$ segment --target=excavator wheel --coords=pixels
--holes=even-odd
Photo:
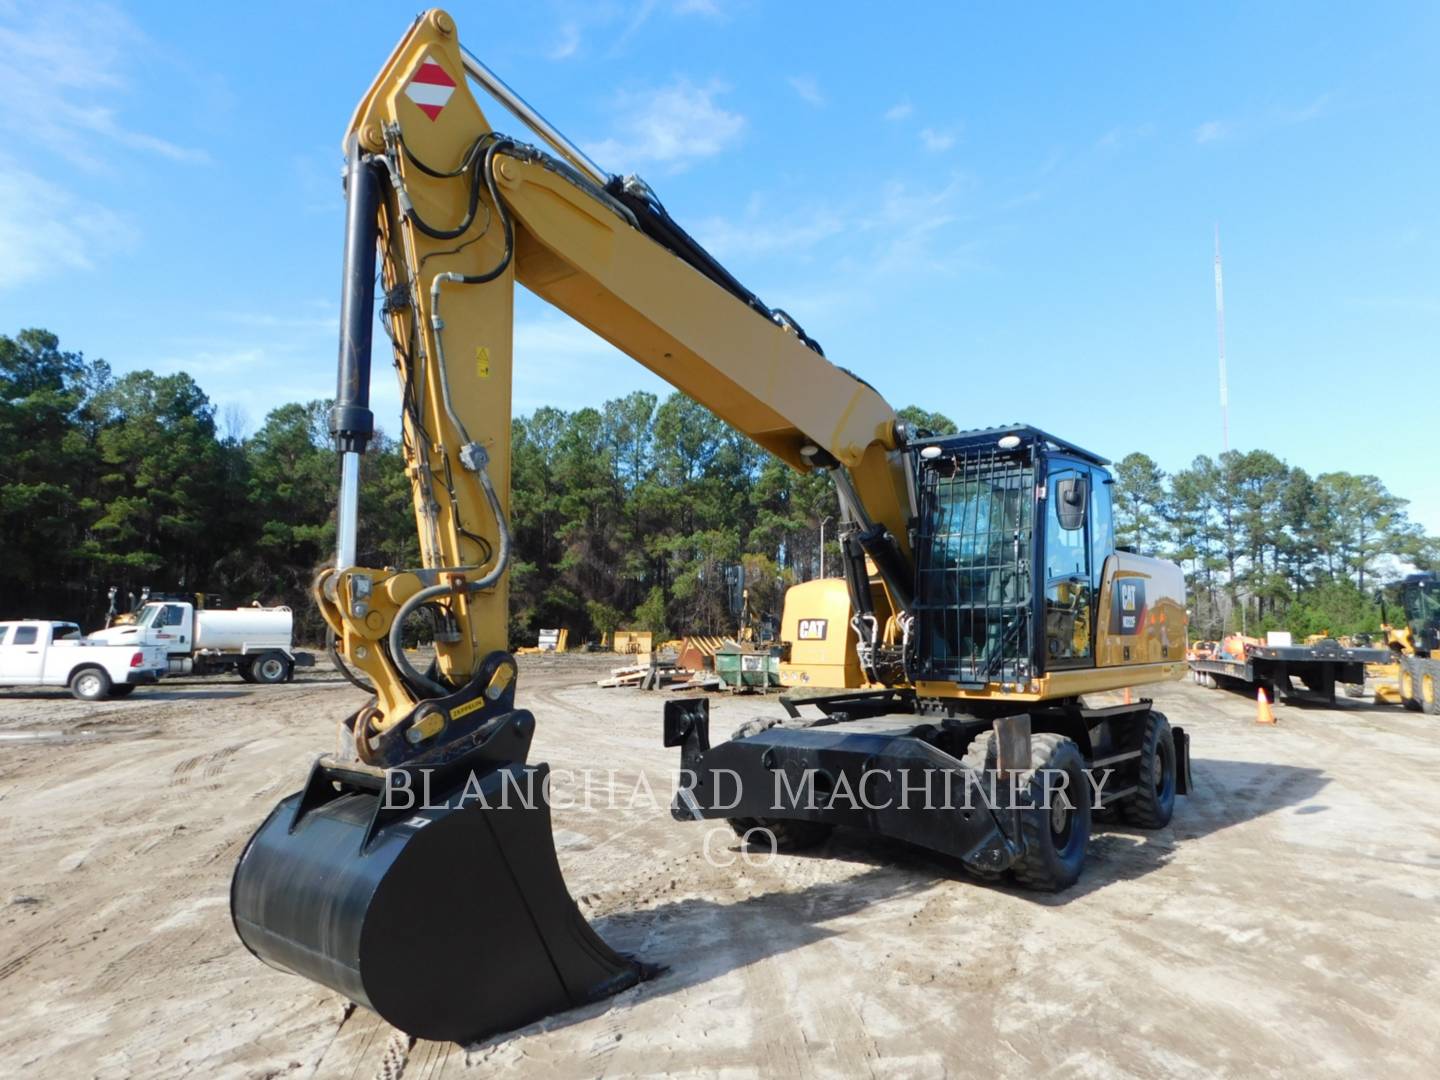
[[[642,964],[614,952],[591,930],[567,892],[553,846],[545,780],[549,768],[497,760],[481,746],[475,755],[436,769],[377,769],[357,763],[318,761],[304,790],[282,800],[250,840],[231,880],[231,911],[237,934],[252,953],[271,966],[312,979],[373,1010],[389,1023],[414,1037],[467,1043],[624,990],[648,974]],[[509,713],[516,723],[534,731],[530,713]]]
[[[1127,823],[1141,829],[1158,829],[1168,825],[1173,814],[1177,783],[1177,759],[1172,730],[1165,715],[1152,709],[1147,716],[1141,740],[1137,791],[1120,802],[1120,811]]]
[[[1018,884],[1034,890],[1055,892],[1069,887],[1079,879],[1085,861],[1091,829],[1091,816],[1089,784],[1085,778],[1083,757],[1074,741],[1055,734],[1044,733],[1033,736],[1032,744],[1032,769],[1036,778],[1031,781],[1029,792],[1032,805],[1019,813],[1019,820],[1026,850],[1010,869]],[[1049,810],[1042,806],[1046,771],[1060,771],[1067,777],[1064,790],[1069,799],[1053,798]]]
[[[769,845],[769,838],[773,837],[774,849],[778,852],[788,852],[804,850],[818,845],[826,840],[834,829],[832,824],[792,819],[764,818],[737,818],[727,820],[734,832],[748,845],[753,842],[762,849]],[[768,831],[770,837],[752,834],[757,829]]]

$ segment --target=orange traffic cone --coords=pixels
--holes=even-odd
[[[1263,687],[1257,689],[1257,707],[1256,724],[1276,724],[1276,719],[1270,705]]]

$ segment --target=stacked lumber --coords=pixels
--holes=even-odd
[[[658,664],[632,665],[612,669],[610,677],[596,681],[600,688],[634,687],[645,689],[656,689],[682,679],[690,679],[694,673],[671,664]]]

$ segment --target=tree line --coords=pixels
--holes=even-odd
[[[1269,629],[1286,629],[1298,637],[1324,633],[1339,635],[1379,629],[1383,609],[1375,600],[1376,588],[1408,567],[1433,570],[1440,562],[1440,542],[1407,517],[1405,500],[1389,492],[1377,476],[1336,471],[1313,476],[1262,449],[1197,457],[1189,467],[1168,475],[1144,453],[1131,453],[1115,465],[1115,507],[1118,542],[1173,559],[1184,568],[1189,589],[1191,635],[1214,639],[1229,631],[1261,635]]]
[[[108,589],[217,592],[231,603],[287,603],[297,611],[297,635],[314,642],[324,632],[308,598],[309,582],[333,552],[338,465],[327,430],[328,402],[291,403],[272,410],[254,433],[217,418],[215,407],[190,375],[135,371],[117,377],[106,364],[63,349],[53,333],[27,329],[0,344],[0,616],[67,618],[93,629],[105,616]],[[541,626],[569,626],[572,640],[596,638],[621,626],[671,633],[734,633],[744,590],[752,613],[778,612],[784,587],[820,573],[822,522],[830,572],[837,567],[834,491],[824,476],[797,474],[687,397],[636,392],[591,409],[540,408],[512,421],[512,640],[528,642]],[[1201,459],[1170,477],[1140,453],[1117,466],[1116,509],[1121,541],[1180,560],[1192,587],[1192,625],[1205,634],[1286,624],[1342,633],[1379,620],[1365,596],[1393,553],[1420,565],[1437,551],[1375,477],[1333,473],[1313,478],[1263,451]],[[399,444],[382,433],[364,459],[359,550],[362,565],[410,566],[419,562],[409,489]],[[909,406],[902,416],[941,434],[956,430],[949,418]]]

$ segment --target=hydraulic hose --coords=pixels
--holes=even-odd
[[[388,640],[392,660],[405,678],[414,686],[426,688],[441,696],[448,695],[453,689],[429,677],[414,667],[405,656],[402,633],[405,620],[425,604],[455,592],[450,585],[440,584],[422,589],[403,603],[393,619]],[[499,533],[499,546],[493,568],[480,579],[468,583],[467,591],[471,593],[482,591],[496,584],[508,566],[511,552],[511,538],[506,519],[487,469],[488,461],[482,448],[472,443],[470,448],[479,452],[482,457],[477,471],[481,485],[496,522]]]

